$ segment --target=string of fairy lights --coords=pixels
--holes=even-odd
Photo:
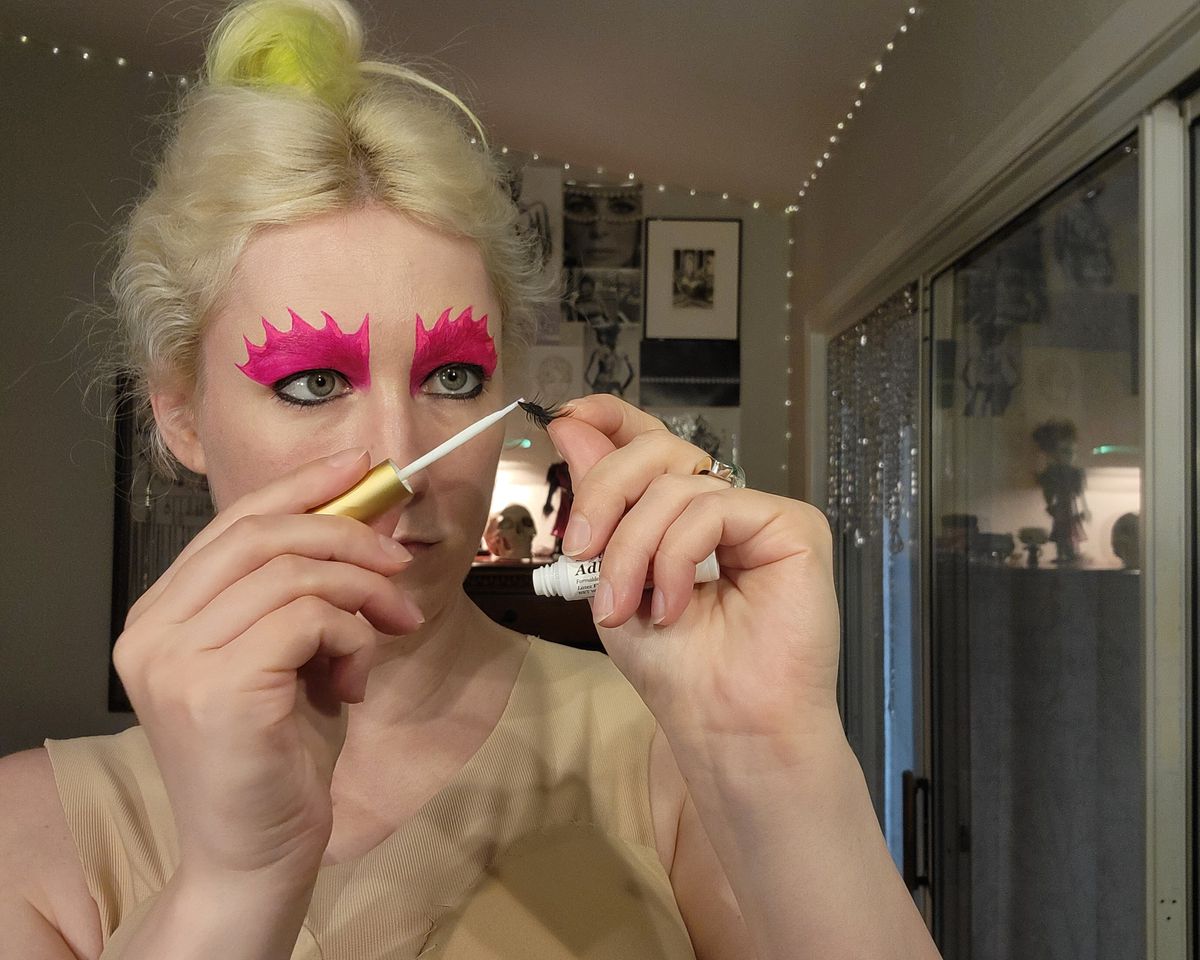
[[[920,7],[908,6],[903,18],[864,78],[857,83],[850,108],[836,122],[820,155],[816,157],[798,190],[796,200],[783,208],[784,214],[794,214],[800,210],[800,202],[808,196],[820,174],[833,158],[836,148],[844,139],[848,127],[855,119],[878,76],[883,72],[886,59],[908,33],[920,12]],[[48,51],[51,56],[76,59],[86,62],[108,62],[120,69],[141,72],[146,80],[186,88],[194,79],[194,75],[162,71],[133,65],[126,57],[105,55],[88,46],[47,43],[25,33],[0,35],[0,40],[12,40],[23,46]],[[747,205],[753,210],[763,210],[765,206],[761,200],[733,199],[728,191],[702,191],[693,186],[683,188],[659,182],[656,186],[657,192],[685,192],[691,198],[713,199],[718,197],[723,201]],[[591,171],[602,177],[608,174],[605,167],[574,164],[569,161],[559,160],[564,173],[591,176]],[[541,152],[534,150],[527,154],[535,162],[541,162]],[[637,181],[635,172],[629,171],[626,180]],[[508,146],[500,146],[500,152],[506,154],[510,152]],[[574,179],[568,178],[566,182],[570,186]]]
[[[859,114],[866,97],[883,71],[886,59],[909,32],[920,11],[919,6],[909,6],[903,18],[864,78],[857,83],[849,109],[836,122],[819,157],[815,158],[793,201],[781,210],[787,217],[799,212],[802,203],[810,194],[817,179],[831,161],[849,126]],[[102,54],[92,47],[44,42],[25,33],[0,34],[0,44],[9,41],[31,50],[40,50],[52,56],[90,63],[105,63],[120,70],[141,74],[146,82],[172,88],[187,88],[196,75],[169,72],[136,65],[124,56]],[[692,186],[684,187],[658,182],[651,188],[660,194],[684,195],[706,201],[715,199],[765,213],[770,211],[762,201],[735,198],[727,191],[704,191]],[[522,153],[535,163],[561,164],[567,185],[574,185],[578,178],[591,178],[593,169],[597,177],[620,180],[609,175],[604,166],[582,165],[565,160],[544,159],[538,149]],[[795,374],[790,364],[786,370],[789,380],[788,397],[784,402],[785,409],[792,407],[790,378]],[[789,301],[784,306],[789,330],[793,304]],[[624,179],[632,183],[638,180],[635,171],[629,171]],[[795,274],[790,265],[784,275],[789,285]],[[791,334],[784,333],[785,350],[790,350]],[[500,145],[500,154],[514,152],[506,145]],[[785,242],[794,249],[795,239],[789,236]],[[790,429],[785,432],[785,440],[790,442],[792,434]],[[781,471],[788,472],[788,462],[781,463]],[[789,249],[788,264],[793,258]]]
[[[820,155],[814,159],[806,177],[797,191],[797,200],[785,207],[785,213],[795,213],[800,210],[802,201],[808,196],[820,174],[833,158],[836,148],[845,138],[847,129],[859,114],[866,98],[874,86],[879,75],[883,72],[886,58],[895,51],[897,46],[908,33],[921,12],[920,7],[913,5],[907,7],[903,18],[866,75],[856,85],[851,102],[844,116],[839,117]]]

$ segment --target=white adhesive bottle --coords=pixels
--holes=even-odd
[[[564,556],[554,563],[536,568],[532,572],[534,592],[539,596],[558,596],[570,600],[586,598],[594,595],[600,576],[600,571],[603,555],[589,560],[577,561]],[[713,582],[720,578],[720,570],[715,551],[697,565],[695,583]]]

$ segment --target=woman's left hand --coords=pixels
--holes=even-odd
[[[735,489],[723,480],[693,474],[704,451],[671,434],[659,420],[610,395],[593,395],[569,403],[570,412],[551,423],[548,433],[570,467],[575,497],[563,549],[578,560],[604,553],[599,590],[591,603],[604,647],[668,733],[772,737],[805,730],[810,721],[837,721],[836,683],[839,648],[838,612],[832,572],[831,534],[823,513],[806,503],[749,489]],[[695,566],[715,549],[721,569],[719,581],[694,586]]]

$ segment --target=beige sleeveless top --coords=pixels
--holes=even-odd
[[[695,959],[691,944],[655,846],[649,806],[648,758],[656,723],[639,696],[605,656],[532,638],[509,700],[495,729],[461,770],[407,822],[381,844],[356,859],[323,867],[292,960],[396,960],[418,956],[426,960]],[[117,952],[179,862],[177,842],[168,799],[143,730],[136,726],[118,735],[46,742],[60,796],[92,896],[98,903],[105,944]]]

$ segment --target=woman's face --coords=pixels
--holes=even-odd
[[[582,266],[614,268],[636,266],[636,254],[640,225],[640,203],[635,197],[622,195],[606,196],[580,192],[567,194],[564,203],[564,244]]]
[[[372,465],[388,458],[403,466],[480,417],[503,406],[499,307],[476,246],[421,225],[377,205],[262,230],[245,247],[227,297],[206,327],[202,341],[202,375],[193,406],[197,439],[215,504],[220,508],[305,462],[357,445],[368,449]],[[460,585],[486,521],[504,430],[500,424],[412,478],[415,497],[371,523],[373,528],[402,542],[415,557],[404,577],[428,618]]]

